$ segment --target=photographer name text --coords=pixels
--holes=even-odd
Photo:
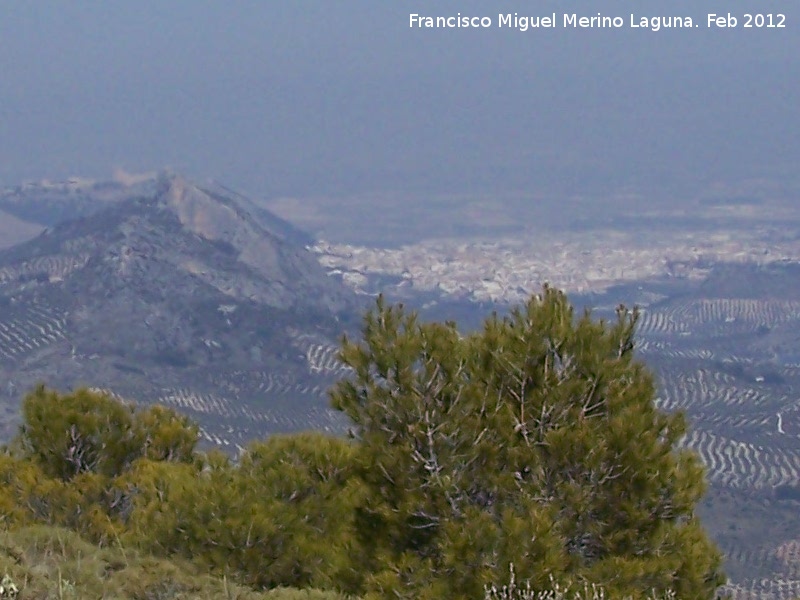
[[[613,16],[598,13],[591,15],[582,15],[575,13],[551,13],[543,15],[525,15],[516,13],[500,13],[495,17],[486,15],[476,16],[458,14],[447,16],[432,16],[413,13],[409,14],[409,27],[417,29],[479,29],[496,28],[523,31],[554,28],[573,29],[614,29],[627,28],[654,31],[681,28],[729,29],[734,28],[781,29],[787,26],[785,15],[780,13],[708,13],[699,18],[690,16],[651,16],[632,14],[624,16],[617,15]]]

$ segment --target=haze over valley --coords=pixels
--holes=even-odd
[[[610,215],[595,225],[519,226],[524,232],[486,226],[481,240],[469,235],[429,238],[412,243],[378,246],[320,240],[266,209],[269,203],[252,200],[219,183],[196,184],[175,173],[164,172],[148,176],[32,182],[2,190],[0,201],[3,220],[22,224],[3,238],[0,254],[0,367],[6,379],[3,426],[7,440],[16,425],[19,396],[40,380],[65,390],[84,383],[121,397],[173,406],[198,420],[205,443],[237,452],[248,440],[271,433],[309,428],[344,433],[348,423],[328,407],[327,388],[345,372],[335,356],[339,335],[358,330],[359,315],[378,293],[417,308],[428,318],[457,319],[464,328],[475,327],[492,309],[502,313],[548,283],[568,291],[573,302],[607,318],[619,303],[639,306],[638,353],[657,376],[659,407],[686,411],[692,428],[682,444],[701,453],[712,489],[701,512],[727,556],[733,597],[789,598],[800,591],[795,553],[800,527],[791,517],[800,489],[800,276],[799,214],[787,191],[749,189],[749,194],[719,195],[699,203],[690,219],[685,210]]]
[[[331,406],[330,388],[356,372],[339,360],[343,337],[358,340],[366,312],[379,297],[418,312],[422,321],[457,322],[461,333],[478,331],[492,314],[503,316],[548,286],[565,291],[575,310],[612,323],[621,304],[638,314],[634,353],[653,374],[657,408],[685,412],[689,426],[679,445],[700,455],[709,487],[696,511],[725,556],[726,591],[735,600],[791,600],[800,597],[800,176],[800,7],[790,0],[763,3],[729,0],[723,10],[687,0],[637,2],[635,14],[652,23],[678,17],[692,27],[409,28],[409,12],[439,17],[490,15],[544,16],[567,10],[558,0],[491,8],[482,0],[441,0],[425,8],[363,0],[223,3],[165,2],[69,3],[9,3],[0,19],[0,423],[0,443],[20,433],[22,398],[40,382],[64,392],[84,385],[126,402],[171,407],[197,422],[201,449],[221,449],[235,463],[251,441],[311,429],[344,439],[354,424]],[[569,14],[629,16],[633,9],[624,0],[574,0]],[[576,541],[567,552],[582,561],[591,551]],[[477,496],[476,504],[492,509],[492,497]],[[707,17],[712,10],[724,17],[725,28]]]

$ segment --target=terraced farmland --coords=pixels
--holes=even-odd
[[[296,334],[294,341],[294,345],[303,352],[311,372],[337,376],[347,373],[347,367],[338,358],[339,349],[326,340],[320,337],[308,334]]]
[[[43,304],[32,303],[23,305],[17,305],[10,303],[0,311],[0,361],[14,362],[35,351],[51,344],[65,337],[66,315]]]
[[[772,489],[778,486],[795,485],[800,481],[800,452],[761,446],[729,438],[702,430],[695,427],[686,437],[681,444],[698,452],[707,468],[707,476],[711,482],[736,488],[759,489]]]
[[[344,416],[328,407],[327,392],[334,380],[346,372],[346,368],[337,358],[338,348],[323,336],[290,329],[288,333],[298,361],[294,370],[266,368],[210,373],[206,382],[198,376],[185,387],[170,387],[157,394],[156,402],[173,407],[195,419],[202,427],[201,435],[207,442],[231,449],[241,447],[249,441],[273,433],[314,429],[330,432],[343,432],[347,425]]]
[[[800,597],[800,580],[796,579],[787,579],[780,577],[778,578],[764,578],[743,583],[729,584],[724,590],[732,600],[755,600],[764,598],[768,598],[776,600],[793,600]]]
[[[0,285],[8,282],[17,281],[27,278],[45,277],[49,280],[61,280],[74,271],[83,267],[88,263],[90,255],[85,253],[71,255],[67,254],[51,256],[42,256],[20,263],[0,268]]]
[[[643,310],[639,325],[639,333],[644,336],[685,334],[690,335],[729,335],[739,333],[755,333],[761,328],[768,328],[785,323],[800,320],[800,301],[790,300],[723,298],[721,299],[696,299]]]
[[[642,310],[640,317],[638,328],[639,333],[643,336],[654,335],[673,335],[683,333],[688,331],[686,323],[681,323],[676,316],[667,311],[659,310]]]
[[[673,374],[668,379],[662,375],[663,383],[657,402],[660,408],[667,410],[698,408],[710,405],[716,405],[720,402],[733,405],[741,404],[743,401],[735,387],[735,378],[725,373],[705,368],[699,368],[693,371],[685,371],[681,370]]]
[[[800,577],[800,539],[792,539],[794,540],[789,540],[777,547],[774,553],[775,557]]]
[[[267,434],[310,429],[331,432],[342,432],[346,424],[340,414],[326,407],[323,395],[327,387],[285,383],[281,386],[256,388],[254,393],[245,393],[229,397],[216,394],[198,392],[187,388],[170,389],[156,399],[157,403],[172,407],[191,417],[201,425],[201,435],[207,442],[224,447],[241,447],[251,440],[262,438]],[[267,374],[267,380],[275,380],[275,376]],[[281,402],[280,394],[284,396],[285,401]]]
[[[657,406],[668,411],[683,410],[691,426],[681,445],[697,452],[705,465],[713,494],[701,514],[726,556],[726,563],[732,578],[725,591],[734,599],[788,599],[800,597],[800,527],[793,498],[800,500],[800,361],[800,334],[800,300],[793,298],[753,298],[754,291],[743,282],[742,297],[712,298],[698,296],[667,298],[642,310],[637,332],[639,355],[657,374]]]

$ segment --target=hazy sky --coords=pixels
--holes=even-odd
[[[796,177],[800,158],[800,3],[795,0],[756,1],[606,0],[475,2],[383,0],[141,1],[7,1],[0,8],[0,184],[13,184],[25,179],[58,178],[76,174],[109,175],[115,166],[134,171],[170,166],[196,177],[213,177],[260,197],[344,194],[376,191],[437,192],[540,190],[574,193],[582,190],[659,186],[680,191],[704,182]],[[498,13],[544,15],[553,13],[621,15],[627,25],[621,29],[516,31],[496,27]],[[491,16],[496,25],[489,29],[415,30],[408,27],[410,14]],[[630,12],[638,16],[690,15],[701,26],[690,30],[629,29]],[[785,29],[743,29],[743,12],[785,13]],[[739,15],[738,28],[707,29],[707,12]]]

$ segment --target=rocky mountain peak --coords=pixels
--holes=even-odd
[[[0,305],[7,307],[0,317],[0,373],[20,391],[40,380],[65,389],[81,383],[106,388],[127,397],[181,404],[176,397],[217,398],[241,423],[228,425],[227,438],[244,441],[248,435],[310,426],[308,414],[327,415],[326,377],[336,371],[335,342],[351,317],[359,313],[353,292],[327,275],[303,242],[306,236],[246,198],[218,184],[199,185],[178,174],[165,173],[129,186],[114,185],[116,196],[111,200],[103,183],[81,185],[79,211],[52,225],[40,236],[0,252]],[[59,201],[72,197],[50,187],[19,188],[9,206],[48,218],[51,207],[70,213]],[[291,426],[274,422],[263,411],[278,411],[278,405],[296,417],[296,409],[307,415]],[[196,400],[184,400],[211,427],[219,428],[226,418],[209,420]],[[254,411],[256,405],[263,414],[253,423],[240,411]],[[95,202],[93,189],[103,193]],[[4,330],[18,332],[3,338]]]
[[[235,237],[237,232],[245,226],[245,217],[228,203],[223,202],[218,198],[212,198],[209,194],[198,187],[191,184],[179,175],[173,175],[162,183],[166,188],[159,196],[164,206],[175,213],[183,226],[200,236],[209,240],[222,240],[229,241]]]

